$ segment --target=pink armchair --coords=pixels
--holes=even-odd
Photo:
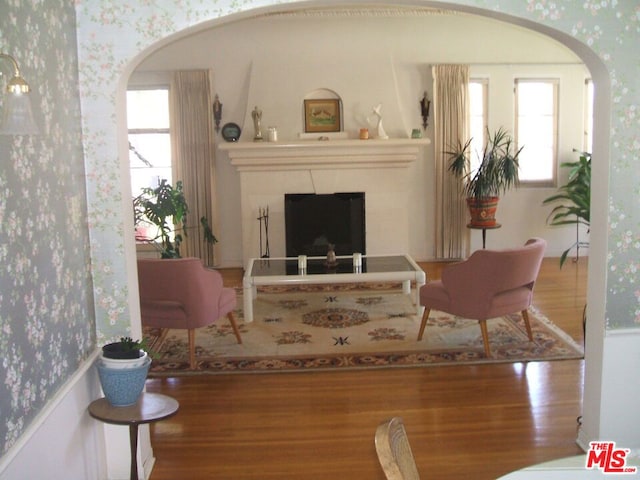
[[[533,289],[545,251],[546,241],[538,237],[527,241],[524,247],[504,250],[477,250],[467,260],[447,267],[443,270],[441,280],[427,283],[420,289],[420,304],[425,307],[417,341],[422,339],[426,324],[431,310],[437,310],[479,321],[481,329],[486,357],[491,356],[486,320],[520,311],[523,317],[529,339],[533,339],[527,311],[532,301]]]
[[[190,368],[195,368],[195,329],[210,325],[223,316],[227,315],[239,344],[242,340],[233,313],[236,303],[236,295],[234,289],[223,287],[223,281],[219,272],[204,267],[199,258],[181,258],[179,259],[138,259],[138,279],[142,321],[142,325],[163,328],[188,329],[188,335]]]

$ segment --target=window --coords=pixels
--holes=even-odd
[[[172,182],[172,169],[169,112],[169,88],[150,89],[131,90],[127,91],[127,114],[129,149],[130,170],[132,194],[134,197],[138,196],[143,188],[147,187],[156,188],[162,179]],[[150,230],[148,226],[136,226],[136,238],[142,241],[156,237],[158,233]]]
[[[144,187],[156,187],[161,179],[172,181],[170,132],[169,117],[169,91],[167,87],[158,89],[132,90],[127,91],[127,110],[128,136],[130,148],[130,166],[132,194],[136,197]]]
[[[487,111],[488,83],[488,79],[471,79],[469,83],[470,124],[471,152],[470,167],[473,172],[479,165],[486,140],[487,126]]]
[[[593,150],[593,95],[594,97],[593,82],[590,78],[585,81],[585,114],[584,125],[585,125],[583,150],[591,154]]]
[[[520,154],[520,181],[527,183],[537,183],[541,185],[555,185],[556,176],[558,101],[558,80],[526,79],[517,79],[515,84],[516,104],[516,136],[517,148],[525,147]]]

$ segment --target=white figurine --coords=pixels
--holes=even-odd
[[[382,117],[381,112],[382,104],[378,104],[373,110],[374,115],[377,117],[377,138],[380,139],[387,139],[389,138],[384,129],[382,125]]]

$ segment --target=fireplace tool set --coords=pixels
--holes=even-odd
[[[257,218],[260,224],[260,258],[270,258],[269,247],[268,227],[269,223],[269,208],[268,206],[264,208],[259,207],[259,215]],[[265,248],[263,251],[263,223],[264,227]]]

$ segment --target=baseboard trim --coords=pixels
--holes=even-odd
[[[582,426],[580,426],[576,440],[576,444],[586,453],[589,449],[589,441],[585,436],[584,430]]]

